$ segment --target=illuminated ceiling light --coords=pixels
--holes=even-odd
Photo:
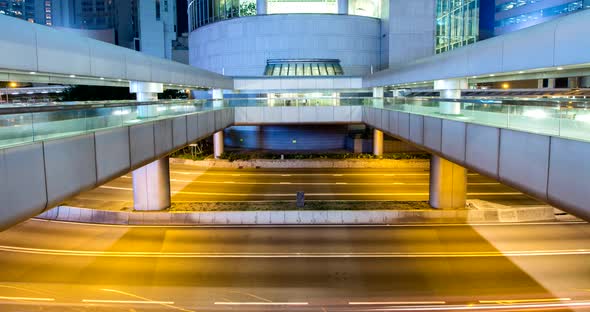
[[[117,79],[118,82],[121,82],[123,80],[121,79]]]
[[[10,82],[9,85],[10,88],[15,88],[19,85],[15,82]]]
[[[478,77],[476,76],[472,76],[473,79],[474,77],[474,79]]]
[[[495,76],[495,74],[491,74],[488,76],[493,77]]]
[[[72,74],[73,75],[69,75],[70,78],[76,78],[76,76]]]
[[[525,73],[525,71],[520,71],[517,73],[521,74]]]
[[[101,80],[102,80],[106,79],[103,77],[98,78]]]
[[[35,72],[29,72],[29,74],[34,75],[37,73]]]
[[[557,70],[562,70],[565,68],[561,67],[557,67]]]
[[[510,87],[511,86],[507,83],[503,83],[502,86],[503,89],[509,89]]]

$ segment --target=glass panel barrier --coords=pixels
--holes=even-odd
[[[0,108],[0,148],[30,143],[43,140],[82,134],[103,129],[126,126],[162,119],[230,107],[256,106],[260,107],[307,106],[363,106],[380,108],[439,118],[555,136],[579,140],[590,141],[590,102],[585,101],[567,102],[546,100],[538,101],[522,101],[511,99],[489,101],[476,99],[448,100],[433,98],[391,98],[379,99],[360,97],[280,97],[272,96],[268,98],[231,98],[213,102],[209,100],[187,100],[159,101],[155,103],[140,103],[132,101],[114,102],[78,102],[61,105],[54,103],[29,107],[20,107]]]

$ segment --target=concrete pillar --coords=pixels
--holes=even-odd
[[[266,15],[267,13],[267,1],[265,0],[256,0],[256,3],[257,15]]]
[[[373,154],[377,156],[382,156],[383,154],[383,132],[377,129],[374,129],[373,134]]]
[[[584,76],[586,77],[581,77],[580,82],[580,87],[583,88],[590,88],[590,76]]]
[[[349,11],[348,4],[348,0],[338,0],[337,7],[338,5],[338,14],[348,14],[348,9]]]
[[[549,78],[548,80],[548,84],[547,88],[553,89],[554,87],[555,89],[555,80],[557,79],[553,78]]]
[[[215,132],[213,136],[214,153],[214,157],[217,159],[218,158],[223,154],[224,150],[224,133],[222,129],[221,131]]]
[[[579,88],[580,82],[579,84],[580,80],[578,77],[569,77],[568,80],[568,88]]]
[[[446,80],[438,80],[434,82],[434,89],[440,91],[440,97],[448,99],[457,99],[461,98],[461,89],[468,89],[468,83],[467,79],[448,79]],[[440,102],[439,109],[440,114],[457,115],[461,114],[461,103],[457,102]]]
[[[544,88],[543,85],[544,79],[538,79],[538,89],[542,89]]]
[[[158,101],[158,93],[163,93],[163,84],[159,83],[144,82],[134,81],[129,82],[130,93],[135,93],[137,101],[143,102],[148,101]],[[137,118],[151,118],[157,116],[157,107],[154,105],[141,105],[137,107]]]
[[[374,87],[373,90],[373,95],[374,107],[381,108],[383,108],[384,104],[384,88],[382,87]]]
[[[433,154],[430,163],[430,184],[429,203],[433,208],[444,209],[453,209],[464,208],[466,204],[467,172],[465,168],[453,163]]]
[[[212,95],[213,103],[213,107],[223,107],[223,97],[224,99],[223,90],[221,89],[212,89]]]
[[[132,175],[133,179],[134,210],[162,210],[168,208],[171,203],[170,186],[169,157],[164,157],[133,171]]]

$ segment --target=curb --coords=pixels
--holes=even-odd
[[[377,225],[384,225],[404,223],[466,223],[495,222],[502,223],[548,221],[555,221],[553,207],[530,207],[509,209],[505,212],[498,210],[374,210],[352,211],[337,210],[329,211],[241,211],[219,212],[131,212],[107,211],[66,206],[59,206],[36,217],[40,219],[86,223],[124,225],[364,225],[368,224]]]

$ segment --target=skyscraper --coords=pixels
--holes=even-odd
[[[3,14],[26,20],[30,22],[47,25],[51,26],[52,22],[52,15],[51,17],[52,10],[51,6],[52,4],[50,0],[10,0],[0,0],[0,14]]]
[[[497,4],[494,11],[494,35],[500,35],[548,21],[558,17],[576,12],[585,9],[590,8],[590,0],[578,0],[574,1],[570,0],[505,0],[503,1],[496,1]]]

